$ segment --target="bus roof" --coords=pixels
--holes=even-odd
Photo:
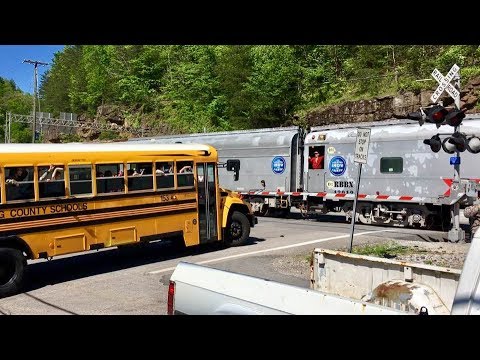
[[[118,160],[129,157],[148,156],[196,157],[197,156],[218,158],[216,149],[208,145],[200,144],[169,144],[126,142],[119,142],[117,143],[75,143],[53,144],[0,144],[0,154],[11,155],[8,159],[4,157],[0,158],[0,162],[4,163],[9,162],[14,158],[18,161],[20,157],[26,160],[31,160],[37,162],[43,159],[50,161],[54,158],[60,161],[64,160],[64,156],[70,157],[74,154],[76,158],[82,158],[88,161],[97,161],[103,158],[118,158]]]
[[[45,152],[50,152],[54,151],[59,152],[83,152],[87,153],[92,152],[117,152],[130,151],[134,152],[157,151],[178,153],[179,152],[194,153],[207,151],[208,152],[212,152],[213,148],[211,146],[200,144],[174,144],[142,143],[118,142],[116,143],[75,143],[53,144],[32,144],[26,143],[4,144],[0,144],[0,153],[22,153]]]

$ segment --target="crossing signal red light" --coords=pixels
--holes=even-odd
[[[434,135],[431,139],[425,139],[423,142],[424,144],[429,145],[432,151],[436,153],[439,152],[442,147],[442,143],[440,138],[438,135]]]
[[[436,105],[425,111],[427,112],[426,113],[426,121],[437,124],[441,124],[444,122],[447,115],[449,113],[447,109],[442,106],[438,105]]]
[[[466,116],[464,112],[460,110],[455,109],[453,110],[452,110],[446,115],[445,120],[448,125],[453,126],[455,127],[460,125],[462,121],[465,117]]]
[[[444,107],[440,105],[435,105],[431,107],[424,109],[421,108],[420,111],[415,112],[411,112],[406,115],[406,118],[418,121],[421,126],[425,122],[434,123],[438,126],[446,124],[455,127],[460,125],[462,121],[466,116],[464,111],[456,109],[449,110]]]

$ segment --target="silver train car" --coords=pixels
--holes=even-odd
[[[284,128],[273,128],[225,132],[207,133],[153,137],[149,138],[133,138],[128,141],[155,141],[163,143],[199,143],[210,144],[217,149],[220,163],[233,158],[240,160],[240,176],[238,181],[234,181],[232,173],[223,168],[219,168],[219,180],[222,187],[244,193],[260,190],[280,191],[289,192],[297,191],[302,188],[303,165],[303,133],[299,127],[286,127]]]
[[[454,185],[454,166],[449,164],[452,155],[442,151],[435,153],[422,141],[438,134],[447,136],[453,132],[453,127],[426,123],[422,127],[414,120],[395,119],[378,122],[334,125],[312,128],[307,134],[299,127],[276,128],[129,139],[132,141],[155,141],[160,142],[205,143],[217,148],[220,162],[235,158],[240,160],[240,181],[234,181],[232,174],[224,169],[219,169],[219,179],[221,186],[240,192],[258,214],[265,215],[274,213],[278,216],[287,215],[291,207],[299,208],[305,215],[315,212],[344,214],[347,220],[351,219],[358,167],[354,160],[356,133],[358,126],[371,128],[368,163],[363,166],[357,205],[356,220],[362,223],[425,228],[450,228],[452,207],[460,198],[460,189]],[[480,183],[480,155],[464,151],[461,155],[460,176],[472,182]],[[460,130],[468,134],[480,135],[480,114],[466,116]],[[313,169],[309,160],[316,151],[323,157],[323,164],[320,169]]]

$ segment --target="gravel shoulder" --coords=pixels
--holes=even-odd
[[[373,253],[368,253],[369,256],[377,256],[391,259],[458,269],[462,269],[464,261],[470,247],[470,243],[428,242],[422,241],[402,240],[380,237],[356,237],[353,248],[353,253],[362,253],[363,250],[373,249]],[[276,257],[273,262],[273,266],[276,271],[282,274],[306,279],[310,279],[310,262],[312,251],[305,252]],[[348,248],[338,248],[334,250],[348,251]]]

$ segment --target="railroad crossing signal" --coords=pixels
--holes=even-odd
[[[461,152],[467,151],[475,154],[480,153],[480,138],[476,136],[472,135],[468,135],[458,132],[456,132],[449,136],[448,136],[442,140],[440,137],[440,134],[436,134],[429,139],[425,139],[423,142],[424,144],[429,145],[432,152],[436,153],[443,149],[447,153],[452,154],[456,152],[456,151]]]
[[[424,144],[429,145],[432,151],[436,153],[440,151],[442,147],[442,142],[438,134],[431,137],[433,138],[430,139],[425,139],[423,142]]]
[[[426,111],[426,120],[429,122],[434,123],[439,125],[443,123],[444,122],[447,115],[449,113],[447,109],[442,106],[438,105],[436,105]]]
[[[444,107],[440,105],[435,105],[428,108],[420,109],[420,111],[408,113],[406,116],[407,118],[419,121],[419,125],[423,125],[425,121],[427,122],[436,124],[438,128],[442,125],[449,125],[453,127],[459,126],[465,117],[465,112],[461,110],[454,108],[449,110]]]
[[[458,72],[460,68],[455,64],[454,64],[446,76],[444,78],[439,70],[435,68],[431,75],[432,75],[439,84],[439,85],[431,97],[431,102],[436,103],[438,99],[445,90],[454,100],[455,100],[456,104],[460,97],[459,91],[450,83],[454,77]]]
[[[425,120],[426,118],[436,123],[437,127],[441,126],[444,122],[449,125],[454,127],[454,132],[451,136],[446,138],[441,142],[441,146],[445,152],[452,154],[457,152],[457,156],[450,159],[450,163],[454,166],[454,182],[457,189],[460,182],[460,158],[459,154],[467,149],[471,152],[475,153],[480,151],[480,139],[474,137],[467,139],[466,135],[459,131],[460,124],[465,117],[465,113],[460,110],[460,92],[451,83],[455,76],[458,81],[456,85],[460,88],[460,76],[458,72],[460,69],[455,63],[444,78],[438,69],[434,69],[432,75],[439,84],[439,85],[431,97],[431,102],[436,103],[441,94],[445,91],[454,99],[455,107],[452,111],[445,111],[442,106],[433,107],[430,113],[426,114],[421,112],[420,122]],[[452,227],[448,234],[449,241],[457,242],[465,239],[465,233],[460,227],[460,204],[458,201],[454,203],[452,210]],[[439,152],[439,142],[440,138],[438,135],[424,141],[424,143],[430,145],[432,152]]]
[[[463,152],[466,150],[467,146],[467,139],[465,134],[459,132],[455,132],[452,136],[448,137],[443,140],[442,145],[443,150],[447,153],[452,154],[458,151],[459,152]]]

